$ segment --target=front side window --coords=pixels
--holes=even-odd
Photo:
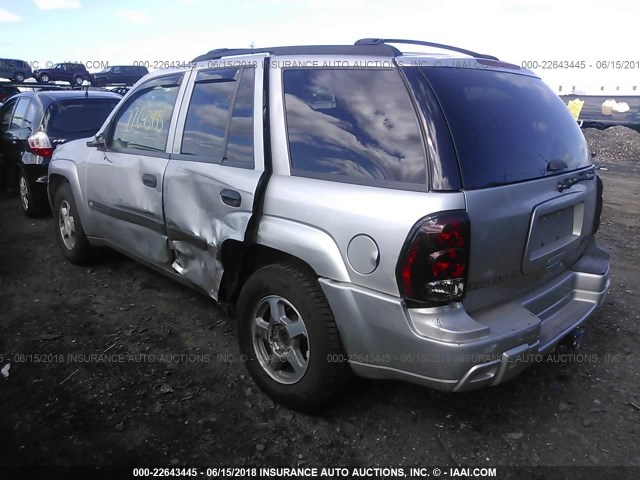
[[[169,128],[182,76],[174,75],[154,79],[141,86],[115,116],[113,132],[107,146],[113,149],[123,149],[162,152],[166,150]]]
[[[291,165],[293,175],[337,179],[349,182],[382,185],[390,182],[418,185],[420,189],[426,188],[426,160],[418,119],[403,81],[396,70],[350,69],[292,69],[283,71],[286,115]]]

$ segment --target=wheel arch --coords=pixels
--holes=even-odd
[[[224,271],[220,287],[219,302],[234,305],[244,283],[252,273],[265,266],[276,263],[292,264],[319,277],[340,281],[349,282],[350,278],[345,263],[335,242],[328,234],[312,227],[281,219],[276,220],[265,218],[259,229],[257,242],[252,244],[229,239],[222,244],[220,256]],[[271,234],[276,231],[263,223],[271,221],[287,223],[287,229],[277,228],[282,233],[277,237]]]
[[[73,161],[64,159],[55,159],[49,164],[48,187],[48,199],[52,212],[54,212],[55,195],[61,185],[65,183],[69,184],[80,216],[84,226],[85,233],[90,234],[89,232],[93,230],[92,228],[91,216],[88,210],[88,204],[85,198],[83,189],[81,187],[77,166]]]

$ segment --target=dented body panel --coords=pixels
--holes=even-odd
[[[235,169],[213,164],[175,160],[171,160],[166,171],[164,185],[164,207],[169,244],[175,259],[172,266],[177,272],[202,288],[214,299],[218,299],[218,291],[223,272],[223,268],[220,257],[220,249],[226,240],[244,241],[244,236],[254,203],[254,194],[261,172],[243,169]],[[225,189],[232,189],[240,194],[241,202],[239,207],[233,207],[221,201],[221,192]]]

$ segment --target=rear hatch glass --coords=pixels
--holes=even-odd
[[[591,161],[587,144],[577,124],[560,98],[540,78],[499,71],[444,67],[425,67],[420,68],[431,85],[442,107],[455,144],[465,189],[477,189],[524,181],[579,169],[590,165]]]
[[[99,129],[118,102],[118,99],[73,99],[75,100],[60,101],[50,106],[47,112],[46,129],[48,134],[54,137],[71,138],[80,138],[93,135]]]

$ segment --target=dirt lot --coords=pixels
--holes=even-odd
[[[637,283],[640,276],[640,134],[618,127],[604,131],[585,131],[600,164],[609,169],[600,172],[605,182],[605,206],[599,239],[611,249],[614,270],[610,294],[603,308],[590,320],[584,349],[572,361],[540,363],[506,385],[465,394],[443,394],[403,383],[357,381],[342,401],[317,416],[306,416],[278,407],[256,389],[240,361],[232,323],[211,300],[114,253],[105,253],[93,266],[81,268],[64,262],[54,243],[51,217],[32,221],[21,215],[16,198],[0,200],[0,368],[10,363],[9,378],[0,378],[0,465],[13,465],[323,465],[418,465],[422,464],[505,465],[640,465],[640,290]]]

